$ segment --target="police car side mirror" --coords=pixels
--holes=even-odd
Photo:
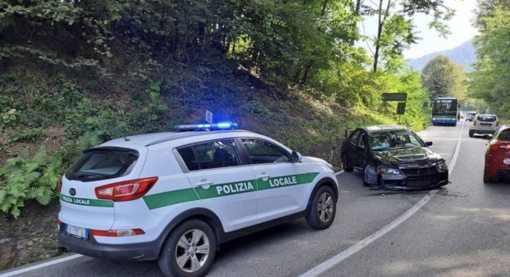
[[[295,163],[301,163],[302,159],[302,155],[299,153],[295,151],[292,151],[292,162]]]

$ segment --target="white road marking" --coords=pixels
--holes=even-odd
[[[394,229],[421,209],[438,191],[437,189],[431,191],[426,195],[417,203],[403,214],[393,221],[376,232],[342,252],[336,255],[299,276],[301,277],[315,277],[320,275],[354,254]],[[464,124],[463,122],[454,155],[449,165],[449,174],[452,172],[459,154],[464,128]]]
[[[342,174],[346,172],[343,170],[339,171],[334,174],[337,176]]]
[[[24,273],[42,268],[61,263],[74,259],[78,258],[83,256],[80,254],[73,254],[75,255],[68,256],[63,258],[57,259],[43,263],[13,271],[2,274],[0,274],[0,277],[8,277],[13,276]]]

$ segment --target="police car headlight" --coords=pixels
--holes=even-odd
[[[400,171],[398,169],[385,166],[379,166],[378,169],[378,173],[382,175],[399,175],[400,173]]]

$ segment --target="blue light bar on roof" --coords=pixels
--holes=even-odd
[[[225,123],[218,123],[217,126],[219,128],[230,128],[232,127],[232,123],[227,122]]]
[[[179,131],[198,131],[219,130],[224,130],[233,129],[238,127],[238,123],[226,122],[219,122],[221,123],[213,124],[205,124],[185,125],[179,125],[175,126],[175,129]]]

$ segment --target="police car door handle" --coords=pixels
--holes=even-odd
[[[264,180],[262,181],[266,181],[268,180],[270,176],[268,174],[264,173],[262,173],[262,174],[258,176],[258,178]]]
[[[213,183],[214,182],[210,182],[206,180],[202,180],[202,181],[198,183],[197,182],[195,186],[208,187],[212,185]]]

